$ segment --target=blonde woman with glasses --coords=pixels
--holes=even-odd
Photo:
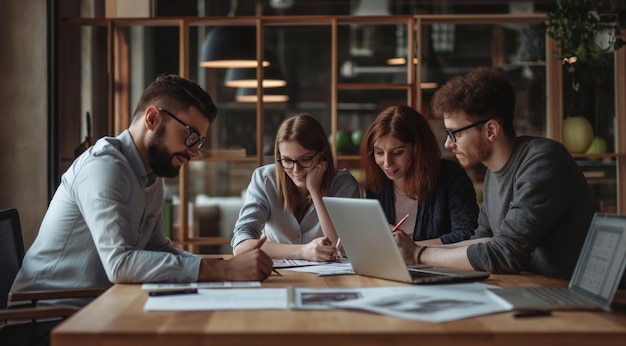
[[[349,197],[356,198],[360,197],[358,184],[353,176],[345,170],[338,170],[326,134],[318,120],[312,114],[302,113],[288,118],[279,127],[275,142],[275,163],[259,167],[254,171],[246,193],[245,200],[234,229],[234,236],[231,243],[235,256],[255,247],[263,234],[267,239],[261,248],[272,258],[304,259],[314,261],[329,261],[335,259],[335,248],[338,237],[322,201],[323,196]]]

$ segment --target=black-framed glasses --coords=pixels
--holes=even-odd
[[[294,168],[296,163],[301,168],[308,168],[312,166],[314,158],[321,152],[317,152],[317,153],[308,156],[304,156],[294,160],[292,159],[285,158],[281,159],[277,159],[277,160],[281,165],[282,167],[286,169],[290,169]]]
[[[199,132],[194,129],[178,118],[168,110],[162,108],[158,108],[158,110],[168,115],[178,122],[186,128],[188,132],[185,139],[185,145],[190,148],[197,144],[199,151],[205,146],[205,140],[200,136]]]
[[[456,143],[457,141],[456,134],[458,133],[469,129],[483,124],[487,122],[492,119],[486,119],[484,120],[478,121],[464,127],[454,130],[447,129],[445,130],[448,136],[451,140],[451,141]]]

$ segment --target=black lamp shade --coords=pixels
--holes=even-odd
[[[255,27],[248,26],[244,27],[238,26],[222,26],[213,28],[209,33],[203,43],[200,58],[200,66],[205,67],[221,68],[238,67],[257,67],[256,52],[256,40]],[[270,62],[263,60],[263,66],[268,66]]]
[[[275,88],[263,89],[263,103],[270,103],[287,102],[289,98],[285,87],[279,87]],[[258,97],[256,93],[257,89],[255,88],[238,88],[236,94],[236,101],[244,103],[255,103],[258,101]]]

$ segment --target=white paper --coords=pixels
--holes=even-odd
[[[146,283],[142,284],[142,290],[150,290],[154,291],[165,290],[179,289],[194,288],[200,289],[217,288],[240,287],[261,287],[261,281],[235,281],[233,282],[203,282],[181,283]]]
[[[240,289],[235,288],[231,289],[199,289],[197,294],[187,294],[152,297],[148,297],[143,310],[150,311],[196,311],[219,310],[230,310],[287,309],[288,305],[288,288],[270,288]]]
[[[283,268],[286,270],[290,270],[300,272],[314,273],[321,276],[334,275],[338,275],[355,274],[355,273],[349,260],[345,259],[335,262],[323,262],[326,264],[320,265],[314,265],[303,267]]]
[[[432,322],[444,322],[511,310],[487,294],[487,290],[498,287],[481,283],[469,283],[467,284],[420,285],[359,288],[266,288],[244,289],[239,288],[221,289],[199,289],[197,294],[188,294],[148,297],[144,307],[145,311],[181,311],[286,309],[290,308],[323,310],[340,309],[350,309],[361,310],[408,319]]]
[[[462,284],[380,287],[364,288],[322,288],[294,288],[293,307],[297,309],[325,309],[342,308],[363,310],[397,317],[432,322],[443,322],[510,310],[503,306],[486,294],[486,289],[497,287],[480,283]]]
[[[291,259],[273,259],[273,267],[276,268],[282,268],[299,267],[304,266],[321,265],[329,263],[327,262],[322,262],[305,260]]]

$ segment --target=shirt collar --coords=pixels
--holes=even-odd
[[[132,137],[129,131],[125,129],[117,138],[121,144],[122,150],[139,181],[141,185],[147,188],[152,186],[157,180],[157,175],[153,172],[148,173],[139,154]]]

